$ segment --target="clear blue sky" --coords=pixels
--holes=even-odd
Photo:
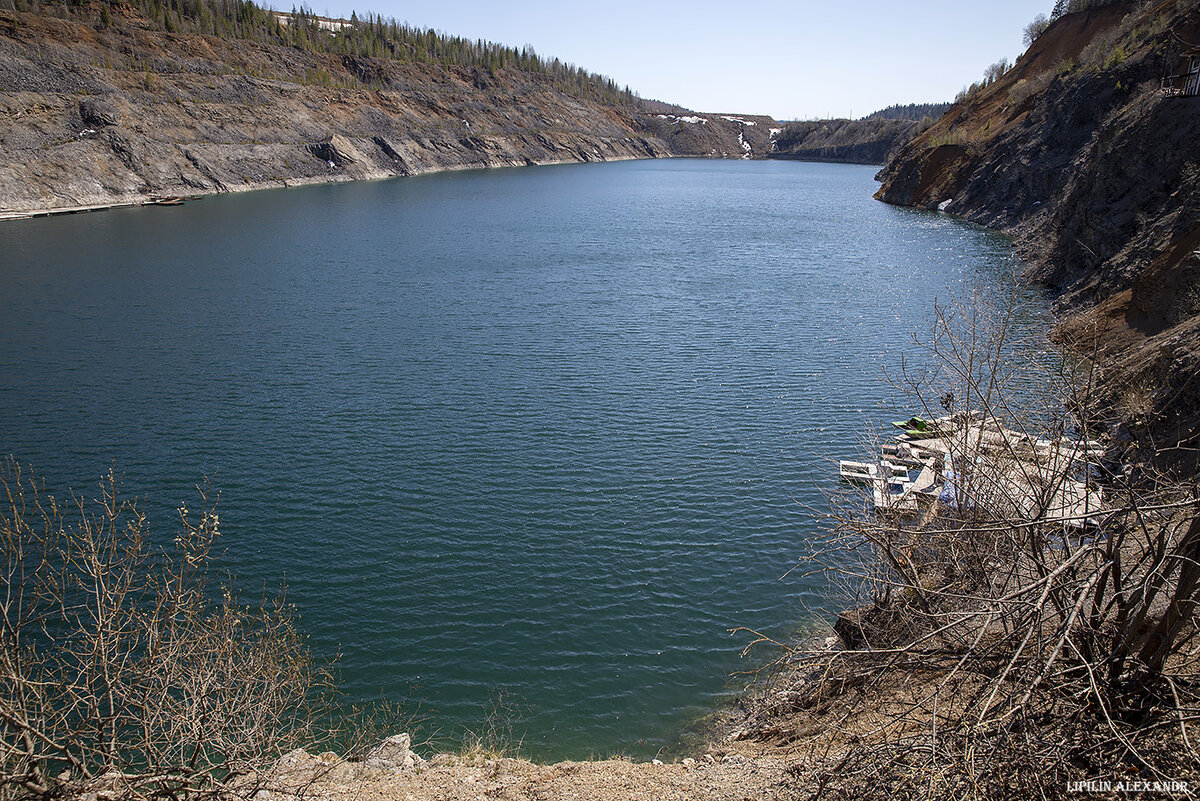
[[[316,13],[348,17],[351,10],[375,12],[416,26],[518,46],[530,44],[543,56],[554,56],[608,76],[646,97],[668,101],[701,111],[759,113],[786,119],[863,115],[893,103],[948,101],[964,86],[980,78],[987,66],[1003,57],[1013,60],[1022,50],[1023,27],[1039,13],[1050,13],[1054,0],[858,0],[751,3],[668,0],[610,0],[582,3],[565,0],[449,0],[406,2],[399,0],[308,0]],[[291,10],[290,0],[266,0],[281,10]]]

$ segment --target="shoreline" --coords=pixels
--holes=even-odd
[[[184,205],[188,201],[210,197],[274,189],[284,189],[327,184],[384,181],[450,172],[601,163],[680,158],[691,158],[667,153],[662,155],[642,156],[617,156],[592,160],[570,159],[488,164],[455,164],[386,175],[357,177],[343,173],[332,173],[326,178],[297,177],[232,187],[223,187],[210,191],[196,191],[182,196],[160,193],[147,193],[103,203],[42,207],[27,209],[0,209],[0,224],[12,221],[90,213],[129,208]],[[693,158],[711,158],[703,155]]]
[[[44,206],[28,209],[0,209],[0,224],[7,222],[141,207],[185,205],[189,201],[211,197],[267,190],[287,189],[319,185],[385,181],[451,172],[512,169],[539,167],[680,159],[724,161],[776,161],[859,166],[878,166],[862,162],[782,157],[772,155],[751,158],[668,153],[658,155],[618,156],[591,160],[567,159],[489,164],[455,164],[386,175],[359,177],[338,173],[325,178],[300,177],[217,189],[209,191],[194,191],[184,195],[149,193],[101,203],[60,206]],[[981,226],[997,233],[1004,232]]]

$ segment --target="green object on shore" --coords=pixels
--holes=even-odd
[[[917,439],[925,439],[938,436],[941,432],[938,421],[931,421],[915,416],[904,421],[896,421],[891,424],[910,437]]]

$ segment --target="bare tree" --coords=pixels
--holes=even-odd
[[[282,592],[248,604],[213,578],[212,557],[220,526],[213,496],[201,486],[198,512],[181,506],[173,548],[158,547],[150,538],[144,513],[119,495],[119,480],[110,472],[100,484],[100,496],[90,503],[76,496],[63,505],[48,495],[10,458],[0,464],[0,535],[3,585],[0,589],[0,799],[73,797],[85,792],[128,798],[247,795],[259,787],[264,772],[283,752],[313,740],[315,723],[332,697],[331,671],[313,659]]]
[[[1025,27],[1023,35],[1023,41],[1026,47],[1032,45],[1050,25],[1050,20],[1045,14],[1039,14]]]
[[[985,82],[990,85],[1000,78],[1010,70],[1012,65],[1005,57],[987,67],[984,73]]]
[[[758,732],[802,741],[781,719],[808,709],[816,724],[807,739],[816,785],[840,797],[1046,797],[1066,794],[1068,780],[1137,778],[1171,788],[1170,782],[1200,778],[1200,673],[1197,606],[1200,602],[1200,496],[1194,481],[1173,480],[1136,465],[1102,478],[1095,463],[1095,421],[1103,416],[1093,402],[1097,365],[1070,352],[1038,369],[1035,383],[1012,347],[1017,309],[1011,302],[987,316],[978,302],[956,309],[938,307],[934,331],[920,343],[929,359],[903,365],[900,382],[927,417],[951,410],[937,436],[943,460],[954,466],[952,488],[907,514],[879,513],[853,494],[834,499],[831,519],[804,562],[841,591],[837,626],[844,648],[791,649],[781,666],[782,691],[756,722]]]

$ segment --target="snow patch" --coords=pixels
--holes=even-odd
[[[659,114],[658,117],[667,120],[673,120],[684,123],[693,124],[707,124],[707,119],[696,116],[684,116],[676,117],[675,115]]]
[[[745,126],[753,126],[757,124],[753,121],[749,121],[738,117],[730,116],[721,116],[721,119],[741,124]]]
[[[782,132],[783,128],[769,128],[769,138],[774,139],[778,134]]]

